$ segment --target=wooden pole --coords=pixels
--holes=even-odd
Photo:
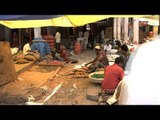
[[[35,28],[34,29],[34,38],[42,38],[41,33],[41,28],[39,27]]]
[[[133,41],[137,41],[138,44],[139,42],[139,19],[138,18],[134,18],[133,23]]]
[[[117,27],[118,27],[117,30],[117,39],[120,40],[121,40],[121,18],[118,18]]]
[[[29,38],[30,44],[32,42],[32,38],[31,31],[33,29],[29,28]]]
[[[128,18],[124,18],[124,39],[125,41],[128,40]]]
[[[113,33],[115,35],[113,35],[116,40],[117,38],[117,18],[114,18],[114,22]]]
[[[19,28],[19,50],[22,50],[22,46],[21,35],[21,30]]]
[[[159,26],[153,26],[153,30],[154,36],[155,38],[158,34],[158,30]]]
[[[47,27],[47,35],[51,35],[50,28],[51,27]]]

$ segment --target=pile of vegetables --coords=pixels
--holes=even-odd
[[[104,78],[104,74],[94,74],[90,77],[95,78]]]
[[[75,69],[71,71],[71,73],[70,71],[68,75],[73,75],[72,79],[73,78],[88,78],[88,73],[86,73],[86,71],[82,69]]]
[[[58,65],[62,65],[63,63],[63,62],[56,60],[49,62],[49,64]]]
[[[78,71],[80,72],[75,72],[74,76],[72,77],[75,78],[88,78],[88,73],[83,72],[81,71],[82,72]]]
[[[64,62],[63,62],[56,60],[51,60],[53,61],[48,60],[44,60],[42,61],[37,65],[44,65],[57,66],[64,66]]]

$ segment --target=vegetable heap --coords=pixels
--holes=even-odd
[[[90,77],[97,78],[104,78],[104,74],[94,74]]]

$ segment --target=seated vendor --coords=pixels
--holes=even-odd
[[[41,38],[34,38],[36,39],[32,40],[31,50],[33,51],[37,51],[36,50],[40,53],[41,58],[43,59],[46,55],[51,54],[51,51],[49,46],[46,40],[45,40]]]
[[[96,70],[98,68],[104,68],[109,65],[109,62],[107,56],[106,58],[106,54],[105,51],[101,51],[100,46],[96,46],[95,49],[96,55],[97,55],[95,59],[90,62],[85,64],[86,67],[88,64],[90,68],[92,66],[93,67],[92,72]]]
[[[74,47],[74,53],[79,55],[81,52],[81,45],[79,40],[76,40]]]
[[[113,94],[119,82],[123,79],[124,75],[124,71],[122,67],[123,59],[122,57],[118,57],[115,59],[115,63],[113,65],[109,66],[108,65],[105,69],[104,76],[104,80],[102,82],[102,92],[108,94]]]
[[[66,61],[68,64],[69,60],[69,57],[65,46],[60,46],[60,56],[62,59],[62,61]]]
[[[104,51],[108,54],[112,53],[111,52],[111,49],[112,47],[109,42],[108,40],[104,46]]]

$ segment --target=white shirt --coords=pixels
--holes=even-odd
[[[25,55],[29,52],[26,51],[31,50],[29,43],[28,43],[24,45],[23,50],[23,55]]]
[[[110,51],[112,47],[109,43],[108,47],[107,45],[108,44],[104,45],[104,50]]]
[[[61,39],[61,35],[58,31],[55,36],[56,42],[56,43],[60,43]]]
[[[15,55],[18,51],[19,50],[16,46],[15,48],[11,48],[11,51],[12,55]]]

